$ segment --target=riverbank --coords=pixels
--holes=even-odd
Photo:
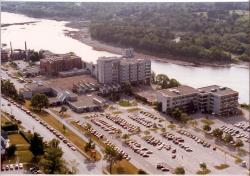
[[[105,51],[121,55],[123,54],[125,48],[121,46],[115,46],[112,44],[92,39],[89,32],[87,22],[83,21],[84,25],[78,22],[72,21],[68,23],[67,22],[66,26],[74,29],[74,30],[74,31],[68,31],[70,30],[65,31],[65,35],[72,38],[77,40],[92,47],[94,49],[98,51]],[[136,58],[149,58],[156,61],[160,62],[169,63],[185,66],[201,66],[222,67],[228,67],[235,66],[245,68],[249,68],[249,63],[240,61],[238,62],[232,62],[228,63],[222,62],[197,62],[197,59],[193,58],[183,58],[177,57],[170,55],[165,54],[164,56],[156,56],[149,53],[146,53],[146,51],[141,52],[139,51],[135,51],[134,54]],[[75,29],[77,29],[77,31],[76,32]]]

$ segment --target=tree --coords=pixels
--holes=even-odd
[[[65,134],[66,130],[66,127],[63,123],[63,131]]]
[[[39,53],[32,50],[32,51],[29,52],[29,57],[30,61],[35,62],[40,60],[40,56]]]
[[[226,133],[226,135],[224,137],[224,141],[228,143],[234,140],[233,139],[233,138],[231,134]]]
[[[185,171],[183,167],[177,167],[176,169],[175,167],[174,174],[181,175],[185,174]]]
[[[176,119],[176,120],[180,120],[181,119],[182,111],[178,108],[176,108],[170,111],[170,115]]]
[[[31,138],[30,141],[30,148],[29,148],[32,153],[32,155],[33,153],[35,160],[38,155],[43,155],[44,153],[44,144],[43,139],[39,134],[35,132]]]
[[[86,126],[86,130],[88,130],[92,128],[91,124],[87,123]]]
[[[169,79],[167,75],[163,74],[159,74],[156,76],[156,80],[155,80],[157,85],[160,85],[162,89],[168,88],[169,83]]]
[[[208,131],[212,130],[211,129],[210,125],[206,124],[203,125],[203,130]]]
[[[6,150],[6,153],[8,158],[12,157],[15,153],[16,151],[16,145],[12,145],[14,144],[10,145]]]
[[[59,113],[63,113],[62,114],[67,111],[67,108],[64,106],[62,106],[59,112]]]
[[[87,153],[90,149],[93,149],[94,145],[93,146],[93,142],[90,137],[88,144],[87,142],[84,149]]]
[[[14,99],[15,99],[19,96],[18,95],[17,91],[13,83],[11,82],[9,81],[11,80],[1,80],[1,93],[8,97],[10,97]]]
[[[165,87],[168,88],[177,87],[181,84],[175,79],[171,79],[169,82],[169,84]]]
[[[218,128],[217,128],[212,131],[212,132],[215,137],[221,139],[223,134],[223,131]]]
[[[200,167],[202,170],[206,170],[207,168],[207,167],[206,163],[202,162],[201,164],[200,162]]]
[[[129,139],[129,135],[127,134],[125,134],[121,137],[126,140],[127,139]]]
[[[39,165],[45,174],[66,174],[68,171],[65,160],[62,159],[63,153],[63,152],[59,145],[60,142],[56,139],[52,139],[48,144],[49,145],[45,148],[45,152],[44,154],[41,158],[39,162]]]
[[[244,144],[242,140],[238,139],[235,141],[235,145],[236,147],[240,147],[244,146]]]
[[[126,94],[131,95],[132,93],[132,87],[130,82],[126,81],[123,85],[124,90]]]
[[[156,75],[154,71],[151,71],[151,83],[154,84],[156,83]]]
[[[186,113],[181,113],[180,121],[184,123],[188,123],[186,122],[191,119],[190,118]]]
[[[139,176],[140,175],[146,175],[147,174],[144,170],[140,169],[138,171]]]
[[[113,148],[113,147],[108,146],[105,148],[105,152],[104,159],[108,161],[109,163],[109,171],[111,175],[112,173],[112,168],[115,163],[122,160],[123,158],[124,157]]]
[[[34,94],[36,95],[32,96],[31,102],[31,106],[35,108],[38,108],[40,112],[41,110],[41,109],[48,106],[49,104],[48,97],[44,94]]]

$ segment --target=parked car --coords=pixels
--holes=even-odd
[[[23,164],[21,163],[19,163],[19,169],[23,169]]]

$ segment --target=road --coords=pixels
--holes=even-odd
[[[25,83],[21,83],[17,81],[17,79],[12,78],[6,73],[7,72],[1,69],[1,76],[2,78],[11,80],[11,81],[15,86],[18,91],[20,88],[23,88]]]
[[[30,130],[34,132],[38,132],[44,139],[44,140],[48,141],[52,139],[57,137],[46,128],[23,111],[15,106],[16,105],[7,106],[8,102],[9,104],[10,102],[2,98],[1,97],[1,109],[11,114],[12,113],[16,118],[16,119],[21,121],[23,126],[26,130]],[[88,162],[86,158],[83,156],[77,151],[73,151],[65,144],[60,142],[60,146],[64,152],[63,157],[69,164],[70,166],[73,162],[71,161],[75,161],[77,163],[78,173],[81,174],[102,174],[102,170],[100,164],[97,165],[96,163]],[[3,103],[4,105],[3,107],[2,105]]]

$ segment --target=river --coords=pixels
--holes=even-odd
[[[59,21],[43,19],[31,18],[23,15],[5,12],[1,12],[1,23],[5,24],[27,22],[31,22],[36,21],[36,23],[21,25],[13,25],[1,28],[1,37],[2,43],[6,43],[8,47],[11,40],[12,44],[12,48],[16,48],[24,49],[24,43],[26,40],[28,48],[36,50],[45,49],[58,53],[74,52],[85,61],[96,62],[97,58],[101,56],[118,56],[115,54],[104,51],[96,51],[92,47],[80,42],[63,34],[65,30],[77,30],[65,26],[66,21]],[[249,103],[249,69],[240,66],[234,65],[230,67],[218,67],[198,66],[200,67],[178,65],[170,63],[165,63],[152,61],[152,70],[156,73],[163,73],[167,75],[171,78],[175,78],[182,83],[196,88],[215,84],[229,87],[239,92],[239,103]]]

